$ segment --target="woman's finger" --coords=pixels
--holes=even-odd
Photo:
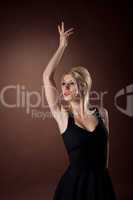
[[[61,30],[59,25],[58,24],[58,30],[60,34],[61,32]]]
[[[64,33],[64,22],[62,20],[62,30]]]
[[[64,32],[66,33],[71,32],[69,31],[74,30],[74,28],[71,28],[66,31]]]
[[[70,32],[65,34],[66,38],[67,37],[73,34],[75,32],[72,31]]]

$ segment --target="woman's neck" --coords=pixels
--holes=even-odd
[[[70,102],[71,110],[74,115],[79,116],[82,118],[83,117],[85,112],[84,107],[83,99],[80,99],[80,101],[72,101]]]

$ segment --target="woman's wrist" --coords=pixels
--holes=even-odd
[[[67,46],[63,45],[59,45],[58,49],[59,48],[61,50],[65,50]]]

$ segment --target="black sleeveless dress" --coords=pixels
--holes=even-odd
[[[98,120],[98,124],[93,132],[91,132],[86,129],[82,128],[75,124],[73,114],[69,113],[68,122],[67,128],[64,133],[61,134],[64,144],[68,153],[70,163],[68,167],[60,179],[54,193],[53,200],[116,200],[116,195],[113,186],[112,182],[107,166],[107,150],[108,132],[106,128],[99,112],[97,107],[95,113]]]

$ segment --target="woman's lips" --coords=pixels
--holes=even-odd
[[[67,96],[71,94],[70,92],[64,92],[64,95]]]

